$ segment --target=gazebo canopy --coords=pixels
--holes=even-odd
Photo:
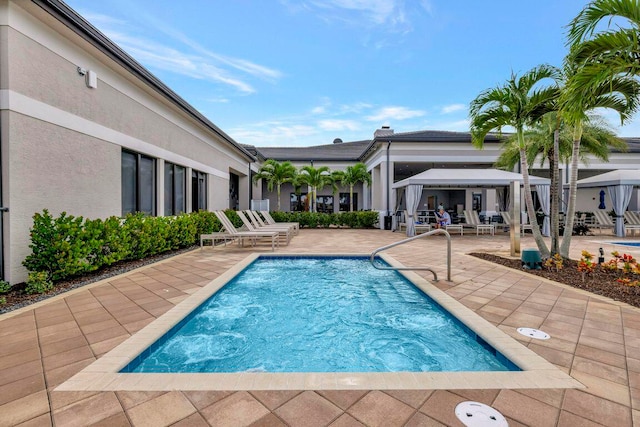
[[[409,185],[420,185],[432,187],[500,187],[507,186],[513,181],[519,181],[522,186],[523,180],[522,174],[495,169],[449,169],[433,168],[392,184],[392,188],[396,189],[405,187]],[[530,185],[550,185],[550,179],[534,176],[530,176]]]
[[[629,185],[640,186],[640,169],[628,169],[626,170],[615,170],[591,177],[582,179],[577,181],[578,188],[603,187],[621,185]]]

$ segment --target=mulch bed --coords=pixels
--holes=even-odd
[[[562,269],[557,271],[543,267],[539,270],[524,270],[520,259],[505,258],[494,254],[482,253],[471,253],[470,255],[511,268],[525,271],[531,274],[542,277],[615,300],[623,302],[636,307],[640,307],[640,287],[623,285],[617,282],[618,278],[622,277],[620,273],[615,271],[609,271],[598,267],[591,273],[585,276],[584,281],[582,273],[577,268],[578,262],[574,260],[565,260]]]
[[[166,252],[158,255],[139,260],[127,261],[123,261],[102,269],[101,270],[55,283],[53,290],[43,294],[26,294],[24,291],[26,284],[22,283],[14,285],[9,293],[4,294],[0,294],[0,297],[6,297],[6,304],[0,306],[0,314],[6,313],[52,297],[63,293],[73,289],[79,288],[98,281],[119,275],[131,270],[163,260],[185,252],[190,251],[200,246],[190,247]]]

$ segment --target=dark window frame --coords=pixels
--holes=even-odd
[[[164,173],[165,180],[164,184],[165,196],[165,202],[163,208],[165,216],[174,216],[184,212],[186,212],[186,182],[187,182],[186,178],[187,168],[180,165],[165,161],[164,168],[165,168]],[[177,189],[182,187],[182,206],[178,206],[179,204],[177,194]],[[171,207],[168,213],[166,203],[167,191],[168,190],[171,198]],[[171,176],[172,178],[169,184],[166,179],[168,170],[172,171]],[[178,169],[182,169],[182,183],[179,183],[179,174],[177,173]],[[167,185],[171,185],[169,189],[167,187]]]
[[[208,182],[207,181],[207,174],[198,170],[192,169],[191,180],[192,178],[192,202],[191,204],[192,212],[196,212],[200,210],[207,210],[207,200],[208,196],[207,189]]]
[[[134,183],[135,201],[135,210],[125,212],[125,205],[124,200],[121,200],[122,204],[122,215],[125,216],[129,213],[142,212],[152,216],[156,216],[157,208],[156,203],[157,205],[157,159],[153,157],[136,152],[126,150],[122,150],[121,159],[121,168],[123,163],[123,156],[126,155],[134,156],[135,160],[135,175],[136,182]],[[142,188],[144,184],[141,165],[142,162],[147,160],[151,160],[152,168],[151,174],[152,180],[151,184],[152,188],[151,201],[151,212],[141,210],[143,202],[142,198],[143,194]],[[124,193],[123,189],[125,184],[123,175],[121,170],[121,197],[124,197]]]

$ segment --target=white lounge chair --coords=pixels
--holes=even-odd
[[[624,211],[624,218],[626,222],[625,227],[625,231],[630,231],[633,236],[635,237],[636,231],[640,231],[640,214],[632,211]]]
[[[416,234],[420,234],[431,231],[431,225],[427,223],[423,223],[421,224],[415,223],[414,225]],[[398,225],[398,231],[402,231],[407,228],[406,220],[408,217],[408,211],[405,210],[404,213],[405,222],[400,222]]]
[[[269,211],[260,211],[260,213],[266,222],[267,224],[272,225],[285,224],[293,227],[294,231],[294,234],[298,235],[299,231],[299,223],[297,222],[276,222],[270,214]],[[257,213],[253,211],[254,215]]]
[[[600,210],[596,210],[594,213],[595,223],[590,225],[591,227],[599,229],[599,232],[602,233],[602,229],[614,229],[615,225],[610,216],[604,211]]]
[[[263,231],[274,231],[278,233],[280,237],[284,237],[288,246],[291,239],[293,232],[291,227],[285,225],[281,226],[275,225],[269,225],[261,226],[258,224],[253,222],[246,216],[244,212],[240,211],[236,211],[236,212],[242,221],[245,227],[250,231],[256,232]]]
[[[501,215],[504,221],[509,227],[513,227],[513,225],[511,217],[510,212],[500,212]],[[532,225],[527,223],[521,223],[520,226],[521,235],[524,235],[526,230],[532,230]]]
[[[244,244],[244,239],[249,239],[254,246],[259,238],[271,238],[271,243],[272,251],[275,251],[275,247],[279,245],[279,235],[277,231],[242,231],[237,230],[223,211],[214,211],[214,213],[222,225],[225,231],[234,237],[238,238],[240,246]]]
[[[465,210],[464,213],[466,222],[462,226],[468,226],[475,229],[477,235],[485,232],[489,232],[491,235],[495,235],[495,225],[491,224],[486,224],[482,223],[477,212],[474,210]]]

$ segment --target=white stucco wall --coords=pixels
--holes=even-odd
[[[101,218],[121,214],[121,153],[124,149],[148,155],[157,160],[156,198],[162,215],[162,160],[206,173],[209,209],[228,208],[229,172],[239,170],[241,207],[248,207],[249,182],[247,176],[250,159],[212,130],[139,80],[31,2],[0,1],[0,112],[2,119],[2,152],[3,198],[10,211],[5,217],[5,278],[16,284],[26,278],[26,270],[20,265],[28,253],[29,233],[33,214],[47,208],[55,215],[63,211],[75,216]],[[98,88],[89,88],[77,70],[78,65],[98,75]],[[192,176],[188,173],[186,187],[188,191]]]

